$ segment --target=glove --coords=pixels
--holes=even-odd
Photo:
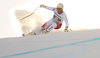
[[[42,7],[46,8],[46,6],[41,4],[40,7]]]
[[[65,28],[64,32],[68,32],[68,28]]]

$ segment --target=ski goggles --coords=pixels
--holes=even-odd
[[[57,8],[57,10],[63,10],[63,8]]]

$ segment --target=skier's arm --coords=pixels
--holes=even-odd
[[[40,5],[40,7],[42,7],[52,11],[56,10],[54,9],[56,8],[47,6],[44,5]]]
[[[65,26],[66,24],[65,29],[65,33],[67,29],[68,32],[68,27],[69,25],[68,20],[66,14],[63,16],[63,18],[65,22]]]

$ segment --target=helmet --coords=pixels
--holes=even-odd
[[[60,2],[57,6],[57,8],[62,8],[63,10],[63,4],[61,3]]]

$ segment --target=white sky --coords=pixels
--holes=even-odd
[[[32,11],[41,4],[43,4],[48,6],[57,7],[55,6],[59,3],[63,3],[64,5],[64,10],[68,18],[69,22],[69,28],[72,29],[95,29],[100,28],[100,0],[0,0],[0,8],[1,6],[0,11],[0,38],[8,37],[12,37],[21,36],[21,32],[19,24],[17,20],[15,20],[13,16],[14,16],[13,14],[14,10],[18,9],[22,9]],[[42,8],[43,9],[39,9],[35,12],[39,15],[46,21],[50,19],[51,19],[53,12],[47,10]],[[16,25],[16,28],[13,26]]]

